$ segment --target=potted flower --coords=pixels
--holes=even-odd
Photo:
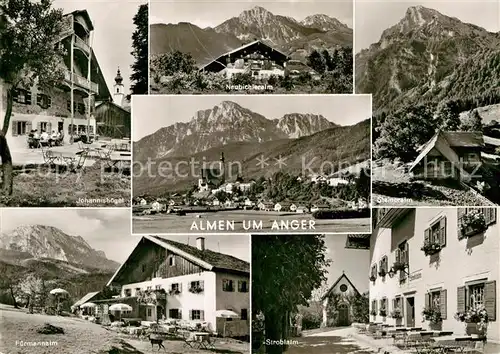
[[[387,274],[385,269],[383,268],[381,268],[378,273],[379,276],[381,277],[385,277],[386,275]]]
[[[198,294],[202,292],[203,292],[203,288],[201,286],[197,285],[194,285],[189,288],[189,292],[196,294]]]
[[[383,317],[386,317],[387,316],[387,312],[385,308],[381,308],[379,311],[379,315]]]
[[[454,317],[457,320],[466,324],[466,335],[476,334],[482,337],[486,336],[488,324],[488,315],[486,309],[482,306],[478,306],[480,307],[472,308],[463,312],[457,312]]]
[[[175,295],[180,294],[180,290],[176,288],[173,288],[169,290],[169,295]]]
[[[394,271],[400,271],[405,270],[406,266],[406,264],[405,262],[397,261],[395,263],[394,261],[393,267]]]
[[[426,257],[427,256],[432,255],[439,252],[442,248],[440,244],[437,242],[427,242],[421,247],[421,251],[423,251]]]
[[[376,277],[373,273],[371,276],[370,274],[369,280],[373,282],[376,280]]]
[[[402,317],[402,312],[400,308],[398,307],[399,308],[395,308],[391,313],[391,317],[395,319],[401,319]]]
[[[377,315],[377,313],[375,309],[373,309],[370,311],[370,315],[375,316]]]
[[[487,227],[485,218],[483,213],[478,210],[472,210],[462,216],[461,223],[461,231],[462,235],[468,237],[479,233],[486,230]]]
[[[442,318],[440,310],[437,309],[433,307],[427,307],[423,309],[422,314],[424,318],[425,321],[429,321],[434,324],[436,324],[442,322]]]

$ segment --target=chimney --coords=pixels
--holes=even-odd
[[[199,250],[204,251],[205,249],[205,238],[203,237],[200,237],[196,238],[196,246]]]

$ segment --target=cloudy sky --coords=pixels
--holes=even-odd
[[[229,100],[271,119],[279,118],[288,113],[304,113],[321,114],[329,120],[341,125],[352,125],[371,117],[371,100],[370,95],[305,95],[301,96],[289,95],[236,95],[226,96],[214,95],[172,96],[155,95],[151,96],[132,96],[133,141],[136,141],[147,135],[154,133],[159,129],[180,122],[189,122],[193,117],[194,113],[200,110],[210,109],[219,104],[224,100]]]
[[[500,1],[496,0],[440,0],[436,1],[431,0],[415,1],[409,0],[405,1],[399,0],[356,0],[355,7],[355,49],[356,53],[363,49],[368,48],[370,44],[378,42],[383,31],[388,28],[398,23],[405,15],[407,9],[411,6],[421,5],[438,11],[445,15],[457,18],[463,22],[470,23],[480,26],[491,32],[496,32],[500,31]]]
[[[120,67],[122,75],[126,93],[129,93],[130,85],[131,66],[134,60],[133,56],[130,54],[132,50],[132,41],[131,37],[135,27],[133,23],[133,17],[137,13],[139,5],[148,2],[140,0],[88,0],[84,1],[74,0],[54,0],[53,5],[54,8],[62,8],[65,14],[77,10],[87,9],[94,26],[93,48],[98,61],[110,91],[113,92],[114,79],[116,75],[117,68]]]
[[[256,6],[261,6],[276,15],[290,16],[299,21],[310,15],[319,14],[325,14],[335,18],[352,28],[353,24],[353,4],[352,0],[320,0],[298,1],[292,0],[264,1],[258,1],[250,0],[244,1],[222,0],[199,0],[195,1],[181,0],[151,0],[150,16],[150,23],[171,23],[188,22],[196,25],[202,28],[209,27],[214,27],[218,25],[232,17],[236,17],[242,12],[250,9]]]
[[[122,262],[126,258],[137,242],[138,237],[131,236],[130,221],[130,210],[126,208],[114,208],[93,209],[89,208],[81,209],[65,209],[67,208],[53,209],[48,208],[44,209],[19,208],[15,209],[1,209],[1,232],[8,232],[19,226],[32,225],[36,224],[56,227],[71,236],[81,236],[93,249],[104,251],[107,257],[118,262]]]

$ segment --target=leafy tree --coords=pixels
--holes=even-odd
[[[46,298],[48,293],[46,288],[42,279],[33,274],[29,274],[21,280],[19,284],[19,300],[26,302],[26,307],[30,307],[30,313],[33,306],[38,304],[42,298]]]
[[[393,158],[399,158],[405,161],[410,161],[417,156],[417,148],[429,140],[435,132],[436,128],[436,123],[433,119],[432,109],[425,105],[420,105],[416,106],[406,106],[399,110],[393,114],[387,116],[385,120],[380,127],[380,136],[375,145],[375,152],[378,157]]]
[[[280,85],[288,91],[292,90],[294,87],[295,86],[292,78],[288,75],[285,75],[280,81]]]
[[[237,73],[231,77],[231,84],[234,85],[242,85],[240,86],[252,85],[253,83],[253,79],[250,73]]]
[[[326,279],[326,268],[330,262],[325,258],[326,250],[324,236],[318,235],[271,235],[263,237],[254,237],[252,241],[252,290],[252,308],[255,313],[262,313],[264,318],[265,338],[272,340],[286,339],[289,335],[288,331],[289,315],[296,312],[299,305],[307,305],[307,300],[311,298],[314,289],[318,288]],[[284,348],[280,345],[266,345],[266,353],[271,354],[283,353]]]
[[[368,200],[370,196],[371,184],[371,180],[370,169],[361,169],[359,178],[357,178],[355,182],[356,186],[356,189],[358,196]]]
[[[278,77],[277,79],[276,75],[272,74],[268,79],[267,83],[269,84],[267,85],[273,86],[273,87],[277,85],[278,83]]]
[[[455,103],[451,101],[438,106],[437,111],[437,119],[440,125],[441,129],[448,131],[454,131],[458,130],[461,124],[460,118],[459,116],[459,112]]]
[[[326,70],[330,71],[334,70],[335,64],[335,60],[334,62],[335,55],[333,58],[329,51],[325,49],[321,54],[324,59],[325,64],[326,66]]]
[[[12,195],[12,160],[7,141],[5,137],[9,128],[13,105],[13,99],[15,92],[18,88],[30,88],[36,84],[42,88],[51,88],[62,82],[64,75],[62,62],[63,49],[56,44],[63,29],[62,14],[62,9],[52,9],[52,0],[41,0],[36,2],[23,0],[3,0],[0,5],[0,12],[2,16],[2,29],[0,33],[0,78],[5,84],[7,96],[7,102],[2,131],[0,135],[0,155],[2,159],[2,167],[4,176],[2,188],[5,194]]]
[[[217,192],[213,195],[220,201],[218,202],[224,203],[225,201],[230,199],[230,195],[224,191],[221,190]]]
[[[179,51],[173,51],[175,52],[164,53],[156,56],[151,59],[151,71],[156,75],[160,77],[163,76],[170,76],[181,73],[186,74],[190,74],[196,70],[195,61],[190,54],[183,53]]]
[[[470,111],[466,119],[462,124],[462,129],[465,131],[483,131],[482,118],[476,109]]]
[[[132,44],[133,50],[131,54],[134,56],[135,60],[131,67],[133,71],[129,79],[132,81],[131,90],[133,94],[148,94],[148,15],[148,4],[140,5],[136,14],[133,19],[133,22],[136,28],[132,35]]]
[[[316,50],[315,50],[311,52],[311,53],[307,58],[307,65],[319,73],[322,74],[326,71],[327,68],[324,57],[321,54],[321,53]]]

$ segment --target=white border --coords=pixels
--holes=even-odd
[[[279,235],[283,234],[298,235],[337,234],[341,235],[354,234],[371,234],[373,231],[373,211],[371,207],[372,199],[371,193],[373,187],[371,183],[370,190],[370,201],[369,206],[370,210],[369,225],[367,230],[344,232],[335,231],[327,232],[323,230],[313,231],[301,231],[281,230],[269,232],[262,230],[247,230],[240,232],[234,230],[228,231],[211,232],[201,233],[201,235],[211,235],[226,234],[243,235],[248,234],[271,235]],[[144,230],[134,232],[133,221],[133,172],[134,160],[133,147],[135,142],[134,137],[134,123],[133,106],[134,94],[131,100],[131,137],[132,155],[131,178],[131,195],[130,218],[130,229],[131,235],[144,235],[144,234],[165,236],[174,235],[189,235],[200,234],[200,230],[195,230],[183,232],[174,232],[148,233]],[[339,97],[351,97],[368,96],[370,99],[370,107],[369,111],[373,113],[373,105],[372,94],[279,94],[273,95],[265,94],[261,95],[233,94],[222,95],[218,94],[202,95],[203,96],[209,96],[218,97],[222,100],[234,97],[290,97],[291,99],[294,97],[328,97],[332,98]],[[148,95],[148,99],[174,97],[190,97],[197,98],[201,96],[195,94],[187,95],[158,94],[160,95]],[[372,141],[373,117],[368,117],[365,119],[370,119],[369,139],[370,145],[370,172],[372,167]],[[138,95],[139,97],[144,98],[146,95]],[[354,124],[362,123],[362,119],[361,121]],[[372,181],[370,175],[370,182]]]

